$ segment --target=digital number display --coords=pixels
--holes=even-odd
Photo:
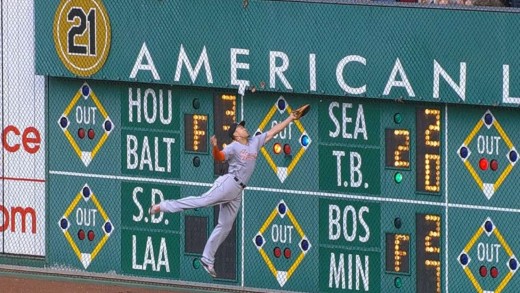
[[[416,214],[416,248],[417,252],[416,263],[416,280],[417,292],[426,293],[434,293],[441,292],[441,265],[440,256],[441,234],[441,218],[439,215],[429,214]]]
[[[185,151],[201,153],[207,153],[208,151],[207,135],[208,121],[208,115],[192,114],[184,114],[185,140]]]
[[[405,234],[386,233],[386,271],[396,273],[409,274],[410,270],[410,235]]]
[[[385,152],[386,156],[385,160],[386,164],[385,163],[386,167],[392,168],[409,169],[410,165],[410,131],[405,129],[385,129]]]
[[[236,122],[236,108],[237,106],[236,95],[226,94],[214,94],[214,111],[213,115],[214,119],[214,133],[216,137],[219,144],[219,149],[223,149],[222,148],[233,140],[228,136],[228,131],[232,123]],[[228,163],[222,162],[214,161],[214,174],[219,175],[226,174],[228,169]]]
[[[416,190],[420,192],[436,193],[440,193],[441,171],[441,157],[440,152],[441,142],[441,137],[440,133],[441,129],[441,113],[440,109],[424,108],[416,109],[416,130],[417,134],[416,139]]]

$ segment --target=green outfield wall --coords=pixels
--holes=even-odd
[[[520,42],[518,13],[512,10],[477,10],[443,7],[288,1],[136,1],[65,0],[36,3],[36,71],[47,78],[46,101],[47,126],[46,261],[50,267],[90,272],[251,289],[309,292],[510,292],[520,291],[520,281],[517,277],[519,242],[515,224],[520,218],[518,154],[520,87],[520,64],[517,57]],[[228,166],[214,162],[208,138],[215,133],[221,147],[230,142],[225,131],[233,121],[245,120],[251,136],[266,131],[286,118],[296,107],[309,102],[312,108],[306,117],[293,122],[261,149],[255,173],[243,193],[243,204],[231,233],[216,254],[217,279],[210,278],[199,265],[204,244],[217,222],[218,207],[201,208],[176,214],[147,214],[148,206],[162,200],[203,194]]]

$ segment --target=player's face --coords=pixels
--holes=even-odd
[[[235,136],[239,137],[243,137],[245,138],[249,137],[249,134],[247,130],[244,126],[240,125],[238,125],[235,131]]]

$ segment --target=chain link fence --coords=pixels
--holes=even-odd
[[[0,94],[2,101],[1,116],[2,134],[1,183],[2,191],[0,195],[0,252],[7,255],[27,255],[41,257],[45,256],[45,146],[44,77],[35,75],[34,6],[32,1],[6,1],[1,2],[1,66],[0,77],[1,81]]]

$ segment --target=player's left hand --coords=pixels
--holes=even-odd
[[[212,146],[217,146],[217,140],[215,135],[213,135],[212,137],[211,135],[210,142]]]

